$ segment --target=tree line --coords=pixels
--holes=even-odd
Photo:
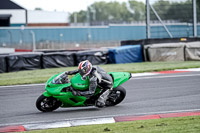
[[[100,1],[102,2],[95,2],[88,7],[87,11],[83,10],[82,10],[78,12],[73,12],[70,16],[71,23],[77,22],[78,23],[85,23],[96,24],[104,22],[111,23],[109,22],[116,23],[124,23],[124,22],[128,23],[141,21],[145,21],[146,17],[146,12],[145,3],[138,1],[134,0],[130,0],[127,2],[123,2],[121,3],[116,1],[110,2]],[[192,22],[193,18],[193,13],[192,0],[190,0],[175,2],[163,0],[159,0],[155,2],[152,5],[162,20],[180,22],[185,22],[189,23]],[[197,0],[197,12],[198,22],[200,19],[200,0]],[[152,21],[156,21],[158,20],[152,10],[150,12],[151,19]]]

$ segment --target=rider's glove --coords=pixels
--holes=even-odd
[[[73,90],[72,93],[74,96],[81,96],[80,92],[75,90]]]
[[[73,89],[73,87],[70,87],[70,89],[73,95],[76,96],[80,96],[81,95],[79,91]]]
[[[66,71],[65,74],[68,75],[68,71]]]
[[[66,71],[65,74],[68,75],[73,75],[73,71]]]

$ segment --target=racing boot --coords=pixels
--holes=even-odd
[[[95,106],[101,108],[105,107],[106,103],[107,98],[108,100],[108,96],[110,93],[110,89],[107,90],[101,95],[100,96],[96,102]]]

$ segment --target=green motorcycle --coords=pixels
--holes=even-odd
[[[43,112],[50,112],[55,110],[60,107],[79,107],[94,106],[96,101],[101,94],[105,91],[105,89],[99,88],[97,88],[94,95],[88,98],[85,96],[74,96],[72,93],[72,89],[78,90],[79,91],[83,91],[88,90],[89,86],[89,79],[87,78],[86,80],[82,80],[80,74],[78,73],[71,78],[71,80],[64,72],[59,74],[55,75],[48,79],[45,88],[46,91],[37,99],[36,104],[37,109]],[[127,72],[109,72],[113,79],[113,88],[109,95],[107,100],[106,101],[106,106],[113,106],[118,104],[123,101],[126,95],[126,90],[121,86],[120,85],[127,81],[131,78],[131,74]]]

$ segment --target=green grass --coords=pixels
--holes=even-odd
[[[165,70],[181,69],[190,68],[199,68],[200,66],[200,61],[188,61],[186,62],[149,62],[139,63],[121,64],[117,64],[99,65],[103,68],[108,72],[113,71],[119,71],[135,73],[142,72],[162,71]],[[36,70],[24,71],[5,73],[1,73],[0,76],[0,85],[9,85],[26,84],[41,83],[45,83],[49,77],[50,78],[53,75],[61,72],[66,71],[77,69],[77,67],[68,67],[64,68],[60,68],[44,69]]]
[[[128,122],[122,122],[111,124],[94,125],[84,126],[73,127],[63,128],[54,129],[40,130],[30,131],[27,133],[199,133],[200,131],[200,116],[188,116],[188,117],[168,118],[149,120],[136,121]]]

